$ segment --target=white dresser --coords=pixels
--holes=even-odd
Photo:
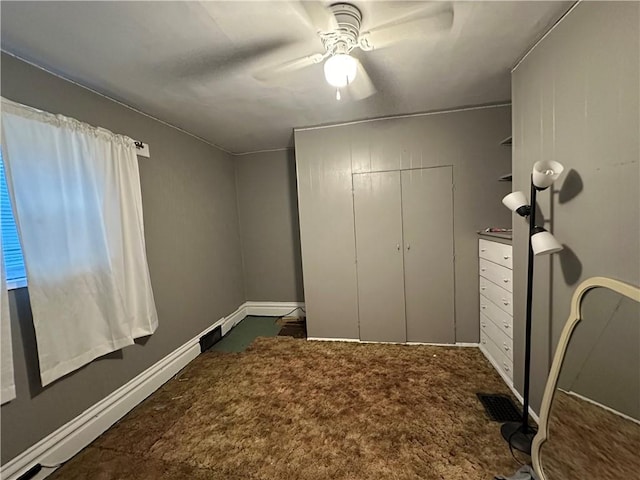
[[[480,349],[502,376],[509,385],[513,386],[513,322],[512,299],[512,245],[481,238],[479,242],[479,246],[480,334]]]

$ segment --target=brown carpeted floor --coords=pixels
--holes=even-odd
[[[638,478],[640,470],[640,425],[560,390],[556,390],[550,415],[548,440],[541,448],[541,462],[546,475],[550,479],[583,479],[616,480]]]
[[[492,479],[495,474],[511,474],[517,467],[499,433],[499,424],[489,421],[475,395],[477,391],[508,393],[508,389],[478,349],[327,342],[311,342],[285,337],[258,338],[246,352],[239,354],[205,353],[92,444],[55,473],[55,480],[162,479],[298,479],[305,480],[352,479],[436,479],[457,480]]]

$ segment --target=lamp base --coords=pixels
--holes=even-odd
[[[501,433],[504,439],[509,443],[511,447],[528,455],[531,455],[531,448],[533,439],[537,431],[536,427],[528,426],[526,433],[523,430],[523,424],[520,422],[507,422],[502,425],[501,429]]]

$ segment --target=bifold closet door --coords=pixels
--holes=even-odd
[[[367,341],[406,342],[404,290],[401,188],[400,171],[356,174],[353,175],[357,263],[360,340]]]
[[[401,176],[404,247],[404,263],[406,315],[406,334],[408,342],[441,343],[455,343],[454,296],[453,202],[453,177],[452,166],[402,171]]]

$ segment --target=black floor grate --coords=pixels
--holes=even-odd
[[[516,407],[509,396],[498,394],[491,394],[477,393],[478,398],[483,405],[490,419],[497,422],[505,422],[518,421],[522,419],[521,414]]]

